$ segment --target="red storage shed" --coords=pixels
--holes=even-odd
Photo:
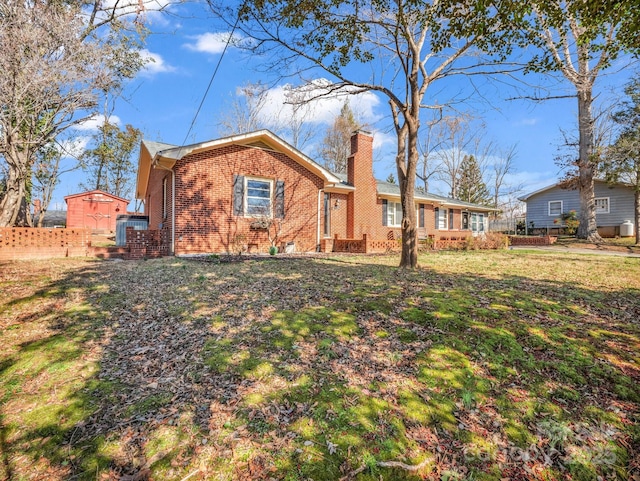
[[[116,196],[100,190],[94,190],[86,192],[70,195],[64,198],[67,205],[67,228],[86,228],[103,231],[115,231],[117,215],[127,213],[128,200]]]

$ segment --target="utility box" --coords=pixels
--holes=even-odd
[[[126,231],[127,227],[132,227],[136,230],[148,230],[148,216],[140,215],[118,215],[116,221],[116,246],[126,246]]]

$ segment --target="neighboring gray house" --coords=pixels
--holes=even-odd
[[[66,220],[67,210],[50,210],[45,213],[45,215],[42,228],[43,227],[51,228],[56,227],[66,227]],[[33,223],[35,227],[39,219],[39,213],[34,216]]]
[[[550,232],[554,232],[563,226],[561,215],[572,210],[579,212],[580,208],[579,190],[563,189],[557,183],[518,198],[526,203],[526,220],[529,231],[533,222],[533,229],[545,229]],[[594,181],[597,230],[604,237],[612,237],[620,235],[620,226],[627,221],[633,222],[634,216],[634,192],[630,186],[623,184],[609,184],[603,181]],[[633,235],[633,228],[629,235]],[[622,230],[628,230],[628,226]]]

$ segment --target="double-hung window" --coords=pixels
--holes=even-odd
[[[602,198],[595,198],[594,200],[595,206],[595,210],[596,214],[606,214],[610,213],[609,197],[604,197]]]
[[[480,233],[485,232],[485,215],[481,213],[470,213],[470,222],[471,230],[476,233]]]
[[[387,226],[394,227],[400,227],[402,219],[402,207],[401,203],[397,202],[393,202],[389,201],[387,204]]]
[[[440,208],[436,207],[434,211],[435,217],[435,228],[438,230],[447,230],[449,227],[449,210],[444,208]]]
[[[563,201],[559,200],[557,201],[549,201],[548,204],[548,215],[551,216],[558,216],[562,214],[563,210]]]
[[[246,184],[245,189],[246,194],[245,199],[245,214],[248,216],[262,216],[271,217],[272,213],[272,181],[247,177],[245,179]]]
[[[285,188],[284,181],[280,180],[274,180],[256,177],[248,177],[240,175],[234,175],[233,180],[233,209],[234,215],[252,217],[267,217],[284,218],[285,214]]]

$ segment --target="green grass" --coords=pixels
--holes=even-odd
[[[395,257],[348,257],[280,261],[202,262],[173,259],[118,263],[67,260],[2,264],[0,285],[7,294],[0,303],[0,478],[95,479],[127,476],[154,478],[332,480],[347,476],[358,480],[453,479],[635,479],[640,442],[640,325],[640,266],[635,259],[521,251],[425,254],[417,271],[398,271]],[[402,468],[419,465],[417,472]]]

